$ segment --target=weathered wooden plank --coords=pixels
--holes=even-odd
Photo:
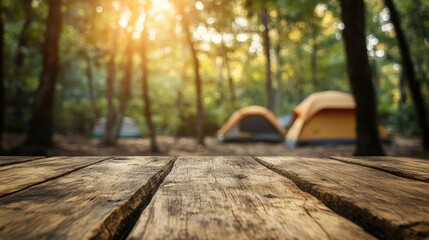
[[[26,162],[42,158],[45,158],[42,156],[0,156],[0,167],[3,166],[9,165]]]
[[[0,197],[19,191],[38,184],[64,175],[90,165],[107,159],[110,157],[55,157],[51,158],[45,158],[19,164],[9,165],[0,167]]]
[[[422,181],[429,182],[429,160],[411,158],[407,157],[386,157],[330,157],[333,159],[348,163],[369,167],[403,177]]]
[[[291,179],[302,189],[317,197],[333,210],[357,223],[369,232],[381,238],[396,239],[423,239],[429,237],[429,183],[407,179],[370,168],[360,166],[327,159],[280,157],[262,157],[257,160],[269,168]]]
[[[176,162],[172,171],[158,190],[151,202],[145,209],[129,236],[129,239],[296,239],[368,239],[373,238],[359,227],[331,211],[319,201],[307,193],[301,191],[289,180],[269,170],[249,157],[181,157]]]
[[[150,200],[151,195],[156,191],[157,187],[173,166],[174,158],[170,157],[121,157],[107,160],[87,167],[80,170],[19,192],[0,198],[0,237],[6,239],[102,239],[123,238],[125,233],[129,231],[141,210]]]

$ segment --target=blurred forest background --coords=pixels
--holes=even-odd
[[[134,119],[151,142],[150,151],[157,152],[156,136],[197,137],[197,142],[204,144],[204,136],[213,136],[231,114],[239,108],[253,104],[265,106],[279,116],[292,112],[295,106],[311,93],[326,90],[351,91],[343,35],[344,25],[341,3],[348,4],[346,0],[271,0],[267,1],[225,0],[74,0],[1,0],[2,64],[2,96],[4,100],[2,121],[3,145],[10,147],[17,141],[13,136],[27,136],[27,146],[36,145],[31,136],[44,147],[53,146],[52,134],[90,136],[92,127],[102,117],[106,117],[112,131],[102,142],[107,146],[117,143],[115,129],[125,116]],[[366,47],[376,99],[377,120],[395,134],[403,136],[423,136],[422,126],[427,125],[427,111],[429,103],[429,2],[422,0],[403,0],[394,2],[412,62],[414,77],[423,105],[425,124],[416,112],[415,100],[407,85],[410,74],[406,72],[395,23],[388,8],[393,0],[365,0],[365,35]],[[41,88],[42,82],[51,87]]]

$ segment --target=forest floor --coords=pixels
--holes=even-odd
[[[335,156],[348,156],[353,155],[354,145],[320,146],[305,146],[292,149],[282,143],[221,143],[212,137],[206,137],[206,147],[198,146],[193,138],[176,138],[168,136],[160,136],[157,138],[159,146],[162,152],[156,154],[149,152],[149,139],[145,138],[129,139],[120,139],[116,146],[106,147],[100,145],[100,140],[90,138],[81,136],[71,136],[57,135],[54,139],[56,147],[48,150],[45,155],[50,156],[94,156],[117,155],[121,156],[142,155],[165,155],[178,156],[207,155],[211,156],[218,155],[230,156],[235,155],[264,156],[272,156],[276,155],[289,156],[312,156],[316,157]],[[384,145],[384,149],[387,155],[394,156],[402,156],[415,157],[429,159],[429,152],[424,152],[420,146],[420,139],[413,137],[394,137],[394,144]],[[6,150],[11,149],[20,144],[25,137],[17,135],[5,135],[5,146]]]

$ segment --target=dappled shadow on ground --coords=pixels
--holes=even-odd
[[[206,147],[198,146],[193,138],[177,138],[166,136],[162,136],[158,137],[158,142],[162,152],[154,154],[149,151],[149,139],[144,138],[130,139],[121,139],[116,146],[106,147],[100,146],[100,140],[79,136],[68,136],[56,135],[55,140],[56,148],[47,150],[46,156],[58,156],[62,155],[67,156],[102,155],[166,155],[179,156],[202,155],[226,155],[273,156],[277,155],[286,156],[312,156],[316,157],[337,156],[351,156],[355,147],[352,145],[324,146],[306,146],[293,149],[281,143],[222,143],[211,137],[206,138]],[[423,151],[418,138],[410,138],[396,137],[393,144],[384,146],[387,155],[417,157],[429,159],[429,153]],[[6,148],[10,149],[22,142],[24,136],[10,135],[6,135],[5,142]]]

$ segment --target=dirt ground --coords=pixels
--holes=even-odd
[[[212,137],[206,137],[206,147],[198,146],[193,138],[176,138],[168,136],[159,136],[157,140],[162,152],[155,154],[148,151],[149,141],[147,138],[130,139],[120,139],[117,146],[107,147],[102,147],[99,140],[81,136],[67,136],[59,135],[54,137],[56,147],[47,151],[45,155],[50,156],[73,156],[114,155],[124,156],[137,155],[166,155],[177,156],[208,155],[212,156],[217,155],[231,156],[236,155],[263,156],[272,156],[276,155],[289,156],[312,156],[316,157],[335,156],[349,156],[353,154],[354,146],[350,145],[326,146],[305,146],[292,149],[282,143],[221,143]],[[384,149],[387,155],[394,156],[405,156],[429,159],[429,152],[424,152],[420,146],[420,142],[418,138],[413,138],[395,137],[393,145],[384,145]],[[18,145],[24,140],[23,136],[11,135],[5,135],[5,146],[6,150]]]

